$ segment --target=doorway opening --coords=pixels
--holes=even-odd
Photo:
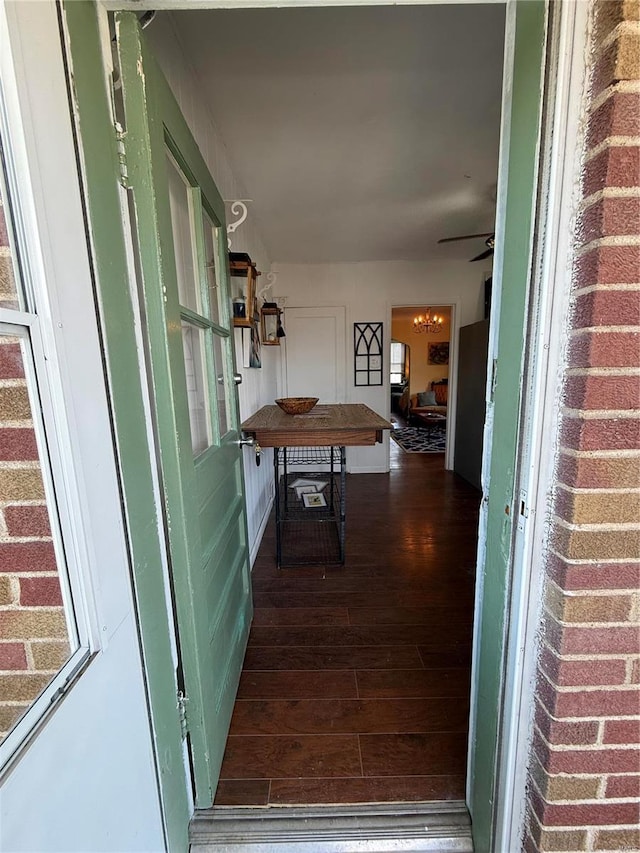
[[[439,393],[432,417],[407,409],[404,427],[449,448],[446,468],[453,468],[455,367],[451,328],[483,318],[483,272],[471,260],[468,244],[437,245],[442,237],[493,230],[501,92],[504,7],[332,8],[159,13],[147,33],[169,81],[179,79],[178,93],[188,90],[193,125],[205,127],[208,109],[216,132],[230,150],[241,180],[222,193],[250,198],[248,221],[232,234],[232,251],[245,251],[277,275],[268,298],[284,309],[285,337],[278,348],[264,348],[261,371],[248,371],[244,418],[276,396],[320,395],[343,394],[389,415],[392,380],[387,369],[381,388],[354,388],[349,323],[379,318],[386,323],[385,341],[406,339],[393,329],[430,307],[444,315],[440,334],[411,332],[410,395]],[[253,569],[254,621],[216,799],[219,807],[464,800],[473,599],[479,493],[445,468],[445,448],[429,453],[408,451],[393,442],[390,474],[387,447],[350,454],[347,560],[344,568],[275,569],[272,527],[267,526]],[[245,44],[245,73],[238,75],[232,45]],[[199,88],[191,89],[183,69],[175,71],[187,54]],[[451,50],[460,55],[459,74],[449,75]],[[405,769],[383,764],[405,751]],[[402,316],[398,300],[414,313]],[[487,37],[479,50],[478,27]]]
[[[392,442],[390,449],[390,464],[394,465],[399,451],[407,453],[424,453],[437,454],[439,460],[446,468],[447,442],[451,412],[449,405],[450,384],[450,365],[453,361],[454,336],[452,332],[456,306],[448,305],[426,307],[418,305],[391,308],[391,325],[390,366]],[[401,357],[411,353],[412,360],[397,364],[393,360]]]

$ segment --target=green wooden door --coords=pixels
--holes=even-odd
[[[179,637],[179,646],[187,698],[187,716],[197,807],[210,807],[216,786],[245,649],[252,611],[238,408],[234,380],[233,341],[230,313],[224,205],[166,81],[146,46],[134,13],[118,13],[116,27],[126,126],[125,153],[135,212],[136,239],[152,377],[152,404],[161,461],[161,473]]]
[[[503,683],[505,647],[508,628],[507,619],[511,591],[510,575],[513,570],[512,552],[517,502],[515,497],[525,354],[524,342],[527,335],[529,290],[532,270],[534,213],[537,190],[546,43],[546,0],[510,0],[507,9],[510,25],[508,32],[513,38],[513,72],[510,80],[510,113],[505,118],[508,131],[501,144],[501,169],[506,170],[507,182],[503,232],[496,235],[501,244],[502,264],[497,253],[494,273],[500,273],[501,285],[493,397],[489,408],[493,410],[493,429],[486,512],[486,544],[481,576],[482,605],[474,648],[475,705],[472,710],[474,738],[470,746],[469,787],[474,846],[477,853],[493,851],[497,797],[501,795],[498,771],[500,720],[503,693],[509,687]]]

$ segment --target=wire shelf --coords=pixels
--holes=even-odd
[[[280,464],[297,465],[340,465],[341,459],[341,450],[339,446],[329,446],[327,447],[282,447],[277,449],[278,453],[278,460]]]

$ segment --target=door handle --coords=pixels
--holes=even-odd
[[[255,456],[256,466],[260,466],[261,460],[262,449],[260,445],[256,440],[254,436],[247,436],[249,437],[244,437],[235,442],[239,447],[245,446],[254,448],[255,452]]]
[[[239,373],[234,373],[233,378],[234,384],[238,385],[242,384],[243,378],[241,374]]]

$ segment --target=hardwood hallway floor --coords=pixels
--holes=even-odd
[[[443,468],[443,454],[406,454],[393,443],[391,474],[350,475],[347,479],[347,532],[346,565],[341,568],[276,568],[273,519],[266,533],[253,572],[255,614],[216,798],[215,805],[326,804],[463,799],[464,791],[477,520],[480,494],[468,484]]]

